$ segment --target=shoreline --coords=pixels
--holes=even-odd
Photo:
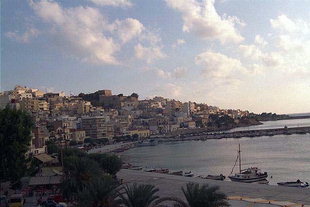
[[[166,174],[147,172],[124,169],[122,169],[117,176],[127,182],[134,183],[132,182],[152,184],[160,189],[159,193],[163,196],[175,196],[180,198],[184,198],[182,194],[181,187],[186,185],[186,183],[191,182],[202,184],[216,185],[220,187],[220,191],[224,192],[228,196],[239,196],[271,200],[286,201],[294,202],[294,203],[310,205],[310,189],[302,188],[292,188],[280,186],[248,183],[241,183],[235,182],[221,181],[202,179],[194,177],[189,177],[177,176]]]

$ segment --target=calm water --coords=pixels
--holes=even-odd
[[[271,121],[261,122],[263,123],[262,125],[258,125],[247,127],[241,127],[232,129],[229,131],[237,131],[248,130],[265,129],[280,128],[284,128],[285,126],[290,127],[301,127],[310,126],[310,119],[290,119],[292,120],[287,120]]]
[[[310,182],[310,134],[304,135],[285,135],[269,137],[230,139],[179,142],[170,144],[166,143],[155,146],[135,148],[127,151],[122,154],[124,159],[132,163],[146,167],[161,167],[176,170],[181,170],[185,171],[190,170],[197,175],[220,174],[229,175],[234,164],[237,154],[238,144],[241,143],[242,158],[243,168],[253,166],[257,166],[273,177],[269,179],[271,185],[281,181],[293,181],[299,179]],[[307,122],[310,127],[310,119],[305,120],[293,120],[269,122],[265,122],[266,126],[279,126],[279,124],[285,122],[288,127],[295,124]],[[235,171],[238,170],[236,166]]]

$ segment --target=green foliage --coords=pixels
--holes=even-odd
[[[79,191],[83,190],[87,184],[96,178],[96,177],[100,176],[101,173],[100,168],[97,162],[86,157],[79,157],[74,155],[72,156],[66,156],[64,159],[64,164],[65,180],[62,187],[64,197],[68,198],[69,199],[75,199]]]
[[[137,93],[133,93],[129,96],[137,98],[138,100],[139,95]]]
[[[209,121],[207,125],[208,127],[223,128],[231,128],[235,126],[236,125],[234,121],[234,119],[227,115],[226,115],[213,114],[209,115]]]
[[[152,206],[150,205],[160,197],[155,194],[158,192],[158,188],[156,188],[152,185],[140,184],[139,185],[135,183],[131,185],[125,185],[118,193],[119,198],[118,202],[124,206],[127,207],[147,207]]]
[[[53,142],[52,141],[48,141],[46,142],[47,148],[47,152],[48,154],[59,153],[59,149],[57,145]]]
[[[122,165],[122,160],[118,157],[115,155],[107,155],[107,156],[102,158],[100,162],[100,165],[105,172],[110,174],[112,175],[116,175],[117,172],[121,169]]]
[[[188,183],[184,189],[182,186],[182,190],[187,201],[190,207],[222,207],[229,206],[226,195],[225,194],[218,191],[219,187],[217,186],[212,186],[210,187],[206,184],[205,184],[201,186],[198,184],[192,183]]]
[[[63,150],[63,154],[64,158],[67,157],[71,156],[82,157],[87,157],[87,153],[75,148],[67,148]]]
[[[27,168],[26,163],[27,165],[25,154],[28,151],[31,139],[31,132],[33,125],[31,118],[26,112],[18,110],[13,110],[8,108],[8,107],[0,111],[0,155],[1,159],[0,166],[0,180],[5,180],[16,181],[20,179],[25,173]]]
[[[122,165],[122,161],[119,157],[115,155],[105,154],[92,154],[88,155],[88,157],[94,160],[99,163],[99,164],[103,171],[110,174],[110,175],[114,175],[121,169]]]
[[[70,146],[74,146],[78,144],[77,141],[73,140],[72,139],[69,143]]]
[[[99,178],[92,181],[87,185],[86,185],[84,189],[78,193],[78,206],[83,207],[103,207],[116,206],[115,197],[115,190],[118,185],[115,182],[110,176],[106,176],[104,177],[99,177]]]

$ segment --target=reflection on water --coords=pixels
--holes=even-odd
[[[256,166],[269,173],[273,178],[268,177],[271,184],[282,181],[294,181],[298,179],[310,182],[310,134],[304,135],[282,135],[271,137],[243,138],[239,139],[224,139],[218,140],[196,141],[179,142],[171,144],[166,143],[151,147],[147,147],[135,148],[125,152],[122,154],[127,161],[136,164],[147,167],[160,167],[178,170],[192,170],[196,175],[219,174],[229,175],[235,161],[239,142],[241,144],[243,168],[252,166]]]

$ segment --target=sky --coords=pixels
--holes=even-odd
[[[122,93],[127,96],[136,91],[142,98],[162,96],[183,101],[193,101],[220,107],[247,110],[258,113],[264,112],[295,113],[310,112],[310,0],[305,0],[1,0],[1,91],[10,90],[16,85],[22,85],[50,92],[64,91],[68,94],[88,93],[103,89],[111,89],[114,94]]]

